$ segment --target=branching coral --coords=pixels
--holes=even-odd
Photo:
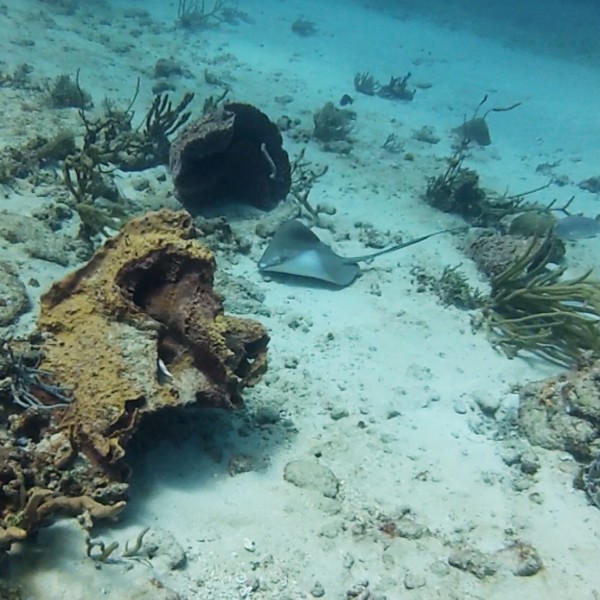
[[[388,84],[380,86],[378,91],[378,95],[384,98],[393,99],[411,100],[415,97],[416,89],[409,89],[408,85],[408,81],[411,76],[410,72],[402,77],[397,77],[391,76]]]
[[[194,97],[194,93],[186,93],[178,105],[173,106],[168,94],[157,94],[146,116],[144,130],[142,138],[148,148],[160,164],[167,164],[169,160],[169,154],[170,146],[169,137],[188,121],[191,115],[186,109]]]
[[[500,195],[487,192],[479,185],[479,176],[477,172],[464,166],[464,162],[469,145],[469,140],[464,138],[453,154],[448,160],[448,165],[444,173],[429,179],[423,198],[428,204],[442,211],[461,215],[471,224],[478,227],[498,227],[503,218],[521,211],[547,211],[551,207],[538,204],[525,202],[525,197],[548,187],[546,185],[521,193],[512,195],[504,194]]]
[[[563,365],[570,365],[578,361],[586,351],[600,352],[600,282],[590,278],[591,270],[574,279],[563,280],[564,266],[549,270],[548,265],[553,252],[553,237],[550,232],[541,244],[535,238],[524,254],[491,281],[491,294],[484,311],[487,323],[495,336],[497,345],[510,356],[515,356],[520,350],[526,350]]]
[[[220,22],[222,19],[221,12],[224,10],[225,0],[215,0],[213,4],[212,8],[208,8],[204,0],[179,0],[178,7],[177,24],[183,28],[188,29],[199,29],[204,28],[210,25],[212,21]]]
[[[355,75],[354,80],[354,86],[357,91],[366,95],[375,95],[380,88],[379,83],[375,79],[373,75],[368,72],[360,72]]]
[[[187,93],[177,105],[173,106],[168,94],[157,94],[143,121],[143,125],[135,129],[131,126],[134,115],[132,108],[139,90],[139,80],[132,99],[126,110],[116,110],[109,101],[105,101],[105,114],[97,120],[89,119],[83,107],[78,111],[85,130],[82,146],[66,157],[63,164],[63,179],[74,200],[74,207],[82,221],[81,238],[89,238],[98,233],[104,233],[106,228],[117,229],[128,215],[127,202],[117,193],[111,194],[112,183],[106,180],[116,167],[125,170],[137,170],[168,163],[170,145],[169,136],[177,131],[191,116],[186,110],[195,95]],[[110,201],[101,205],[95,201],[102,197]]]
[[[292,183],[290,193],[300,209],[304,209],[315,223],[318,222],[318,211],[308,202],[308,197],[316,181],[326,174],[328,170],[328,165],[316,168],[312,167],[310,162],[304,159],[305,149],[302,149],[291,165],[291,173]]]

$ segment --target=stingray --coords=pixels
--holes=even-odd
[[[491,145],[492,141],[486,119],[487,115],[492,112],[506,112],[518,107],[522,103],[518,102],[508,107],[496,107],[488,109],[481,118],[477,114],[482,105],[487,101],[488,97],[486,94],[475,110],[472,119],[465,121],[459,126],[452,129],[452,133],[458,135],[463,141],[467,143],[472,141],[481,146],[486,146]]]
[[[334,252],[328,245],[324,243],[307,227],[297,220],[289,220],[279,226],[258,263],[260,273],[286,275],[324,282],[339,287],[345,287],[351,284],[362,271],[358,263],[410,246],[442,233],[457,231],[457,229],[445,229],[369,254],[352,257],[343,257]]]

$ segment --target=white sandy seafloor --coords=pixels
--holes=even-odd
[[[101,525],[93,531],[105,542],[120,541],[114,561],[99,565],[85,555],[84,535],[75,521],[63,521],[41,531],[37,539],[13,550],[8,569],[29,598],[236,598],[273,599],[370,597],[379,598],[546,598],[591,599],[600,597],[600,513],[572,483],[578,467],[568,454],[518,446],[538,457],[541,469],[524,483],[520,469],[510,466],[515,450],[502,441],[518,406],[514,385],[544,378],[557,369],[538,360],[508,359],[494,350],[482,332],[471,332],[471,313],[441,305],[431,293],[417,293],[409,271],[417,265],[434,274],[459,263],[474,283],[485,289],[455,236],[442,236],[374,261],[355,284],[338,292],[262,280],[254,265],[264,246],[257,240],[251,254],[230,265],[222,258],[217,268],[255,283],[264,294],[264,314],[254,315],[270,330],[270,365],[263,382],[245,392],[246,409],[237,414],[206,413],[196,428],[135,458],[130,503],[119,523]],[[199,114],[204,97],[219,91],[203,81],[206,68],[232,85],[232,97],[256,105],[274,120],[286,113],[310,130],[313,111],[349,92],[357,114],[354,149],[349,157],[323,152],[315,142],[308,142],[306,158],[330,168],[311,193],[311,200],[335,206],[334,233],[318,231],[344,255],[362,253],[355,222],[370,222],[376,230],[412,237],[459,224],[460,219],[434,211],[419,198],[429,177],[441,173],[452,150],[450,133],[487,93],[489,107],[523,103],[517,110],[488,116],[494,144],[471,152],[466,165],[478,170],[485,188],[516,193],[545,184],[548,176],[535,172],[538,164],[558,162],[554,173],[569,178],[564,187],[552,186],[537,199],[565,201],[575,195],[574,209],[595,216],[599,199],[575,184],[598,173],[600,71],[556,58],[548,58],[415,19],[402,20],[346,2],[239,2],[254,22],[191,33],[172,28],[177,8],[172,2],[157,7],[134,1],[47,19],[52,7],[30,0],[9,3],[1,22],[0,49],[8,70],[26,61],[40,78],[81,69],[82,84],[96,100],[106,96],[127,103],[138,76],[143,79],[138,105],[145,108],[151,98],[152,70],[157,58],[175,58],[191,75],[179,79],[176,95],[195,90],[194,110]],[[2,145],[21,143],[38,130],[77,122],[76,111],[42,108],[24,92],[0,88]],[[352,81],[358,71],[370,71],[380,80],[411,71],[414,83],[427,83],[412,102],[394,102],[354,93]],[[157,171],[119,176],[123,193],[151,207],[177,206]],[[294,460],[313,460],[330,469],[340,483],[336,498],[327,497],[326,481],[313,480],[316,489],[299,488],[283,479],[284,466]],[[42,289],[71,269],[26,258],[17,245],[2,244],[2,257],[17,261],[24,282],[36,276]],[[482,579],[447,564],[450,553],[467,546],[496,558],[498,572]],[[133,541],[143,527],[151,527],[162,553],[152,561],[118,558],[126,540]],[[544,568],[532,577],[512,574],[518,542],[531,545],[543,560]],[[5,189],[0,209],[28,214],[38,200],[37,189]],[[574,273],[595,263],[599,239],[580,241],[570,256]],[[380,148],[391,131],[416,158],[409,162]],[[230,459],[251,454],[262,467],[231,477]],[[319,33],[306,39],[290,33],[291,23],[300,16],[315,22]],[[442,140],[434,146],[413,139],[411,133],[429,124]],[[377,527],[387,519],[403,523],[403,535],[389,536]],[[150,10],[155,19],[149,25],[123,9]],[[147,177],[151,193],[139,199],[133,183]],[[293,157],[301,146],[284,135],[285,146]],[[186,553],[186,566],[174,564],[178,547]],[[275,98],[292,96],[285,106]],[[34,38],[34,47],[18,42]]]

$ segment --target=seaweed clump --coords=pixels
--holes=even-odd
[[[110,102],[105,102],[105,114],[97,120],[88,119],[84,107],[78,111],[85,130],[82,146],[68,156],[63,163],[63,179],[74,200],[74,207],[82,221],[81,237],[87,239],[99,233],[104,233],[106,228],[116,229],[128,215],[126,203],[119,193],[109,176],[116,167],[125,170],[139,170],[167,163],[170,149],[169,136],[178,130],[189,118],[191,113],[185,110],[195,95],[187,93],[178,104],[174,106],[167,94],[157,94],[143,121],[143,126],[135,130],[132,125],[134,114],[132,107],[137,97],[140,82],[128,107],[124,110],[115,109]]]
[[[495,339],[494,343],[510,357],[515,357],[522,349],[562,365],[576,365],[587,352],[598,353],[600,349],[600,282],[591,278],[591,269],[575,279],[563,280],[564,267],[548,268],[554,252],[554,238],[549,232],[541,244],[535,237],[525,252],[506,269],[491,280],[491,292],[484,309],[484,318]]]
[[[367,72],[360,72],[355,75],[354,80],[354,87],[356,91],[363,94],[372,96],[376,94],[380,87],[380,86],[371,73]]]
[[[436,294],[444,306],[448,306],[452,305],[462,310],[470,310],[483,307],[484,298],[480,291],[471,287],[468,282],[466,277],[459,269],[460,265],[445,267],[441,276],[437,277],[430,275],[421,267],[413,267],[409,273],[414,277],[418,292],[429,290]]]
[[[479,185],[479,177],[476,171],[463,167],[464,152],[456,152],[448,161],[448,166],[443,174],[429,179],[423,199],[431,206],[445,212],[458,214],[471,221],[482,217],[484,210],[482,205],[486,196],[485,192]],[[484,224],[477,222],[478,225],[484,226]]]
[[[353,128],[356,117],[356,113],[349,109],[342,109],[338,108],[331,102],[327,102],[320,110],[316,111],[313,118],[314,122],[314,136],[322,142],[341,141],[348,141],[349,136]]]
[[[207,7],[205,0],[179,0],[178,4],[177,19],[177,25],[185,29],[192,30],[204,29],[214,23],[218,23],[223,21],[222,11],[224,10],[225,0],[215,0],[211,9]]]
[[[444,212],[461,215],[470,225],[481,227],[495,227],[505,217],[523,209],[530,210],[543,208],[536,204],[523,205],[523,197],[538,190],[532,190],[523,194],[498,196],[489,194],[480,186],[478,173],[474,170],[463,166],[466,151],[470,140],[464,139],[460,146],[448,160],[448,165],[443,174],[429,178],[423,198],[427,204]]]
[[[379,87],[378,94],[380,97],[390,99],[398,99],[412,101],[417,91],[408,87],[408,81],[412,75],[409,71],[404,77],[397,77],[391,76],[388,84],[382,85]]]
[[[417,90],[409,88],[408,83],[412,73],[408,72],[405,76],[391,76],[387,84],[381,84],[368,72],[358,72],[354,78],[354,86],[357,91],[366,95],[377,95],[382,98],[388,99],[413,100]]]
[[[55,78],[48,90],[50,104],[56,108],[73,108],[84,109],[92,106],[92,99],[89,93],[81,89],[77,81],[73,81],[69,74],[62,74]]]

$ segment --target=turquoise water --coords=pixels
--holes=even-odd
[[[539,273],[568,282],[597,267],[599,178],[600,12],[592,1],[559,2],[319,1],[144,2],[140,0],[27,0],[0,3],[0,337],[23,362],[0,353],[0,528],[18,527],[28,539],[6,541],[0,568],[1,581],[22,589],[23,598],[244,598],[286,600],[305,598],[596,598],[600,592],[596,556],[598,521],[597,415],[598,285],[592,273],[585,298],[568,296],[560,310],[578,310],[570,330],[544,320],[557,307],[551,294],[522,310],[540,309],[529,342],[550,332],[548,351],[497,336],[509,314],[490,321],[498,275],[549,229],[518,230],[530,212],[557,222],[555,255],[541,250],[521,269],[519,283]],[[215,253],[217,300],[190,275],[199,263],[143,262],[115,270],[108,283],[94,279],[93,256],[113,256],[129,220],[183,207],[193,214],[196,232],[189,235]],[[193,356],[184,343],[194,332],[205,301],[212,312],[260,322],[269,334],[269,366],[258,382],[245,380],[260,342],[242,343],[240,330],[228,330],[222,342],[240,362],[227,382],[209,341]],[[138,391],[102,435],[118,441],[126,453],[112,464],[70,420],[82,388],[113,399]],[[83,328],[61,339],[71,323],[40,326],[40,308],[50,286],[82,267],[81,275],[62,287],[67,298],[91,279],[89,319],[107,335]],[[291,219],[301,220],[295,278],[260,273],[257,265],[279,227]],[[351,261],[351,279],[319,281],[314,261],[324,244],[340,257],[361,257],[442,230],[448,232],[371,260]],[[96,518],[88,507],[70,519],[54,508],[42,519],[36,501],[89,496],[105,506],[128,502],[118,521]],[[97,356],[85,346],[77,369],[38,374],[35,350],[60,347],[68,357],[85,336],[99,340]],[[62,373],[76,390],[69,406],[56,411],[28,376],[57,378]],[[186,146],[186,134],[204,126],[227,132]],[[490,139],[478,142],[465,124],[483,119]],[[131,300],[121,313],[100,303],[116,294]],[[168,255],[173,247],[160,238],[151,257]],[[163,393],[179,401],[173,410],[162,410]],[[39,327],[49,339],[28,338]]]

